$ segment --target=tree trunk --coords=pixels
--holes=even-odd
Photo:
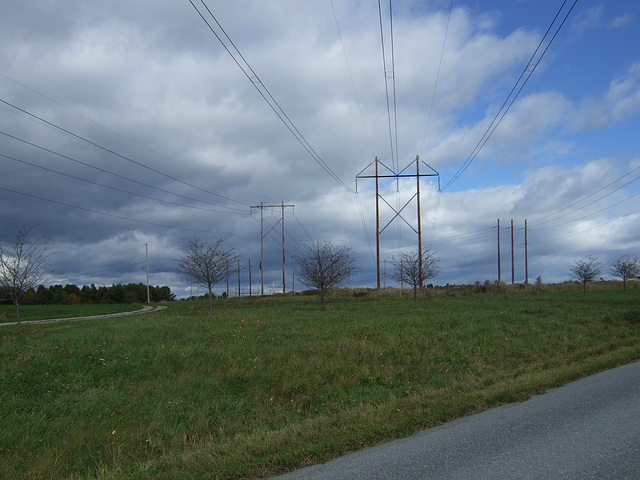
[[[320,289],[321,301],[321,311],[323,311],[325,310],[324,293],[324,289]]]
[[[209,313],[212,314],[213,314],[213,308],[212,295],[212,291],[210,286],[208,289]]]
[[[18,301],[14,301],[14,304],[16,308],[16,314],[17,322],[19,333],[19,335],[22,335],[21,321],[20,314],[19,303]]]

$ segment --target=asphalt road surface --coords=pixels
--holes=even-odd
[[[325,464],[305,468],[277,478],[283,480],[366,479],[429,480],[524,479],[601,480],[640,479],[640,361],[588,377],[520,403],[500,407],[428,430],[406,438],[342,457]]]

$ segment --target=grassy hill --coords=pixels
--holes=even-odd
[[[204,302],[175,302],[162,312],[93,322],[25,326],[22,338],[9,326],[0,327],[0,477],[8,479],[68,478],[77,479],[105,479],[260,478],[307,465],[508,402],[517,401],[579,377],[640,358],[640,289],[607,284],[605,289],[591,288],[585,295],[577,288],[545,290],[532,287],[488,289],[474,287],[425,291],[415,304],[412,297],[361,291],[336,293],[321,313],[318,298],[312,295],[236,298],[216,301],[214,314],[208,316]]]

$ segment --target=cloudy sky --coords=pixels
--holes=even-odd
[[[250,261],[253,293],[259,293],[260,229],[262,202],[263,207],[266,292],[282,289],[281,216],[284,209],[287,290],[291,288],[298,244],[312,240],[330,241],[354,247],[358,269],[352,280],[354,286],[376,286],[375,203],[374,158],[379,157],[380,175],[415,174],[415,157],[420,157],[421,173],[440,173],[420,180],[423,246],[432,248],[440,258],[441,272],[433,283],[468,283],[498,279],[498,232],[501,240],[501,279],[511,282],[511,218],[514,222],[515,282],[524,282],[524,226],[527,219],[529,278],[552,282],[568,280],[568,263],[595,254],[604,263],[623,254],[640,255],[640,51],[640,4],[634,0],[570,0],[404,0],[389,2],[352,0],[206,1],[130,0],[31,2],[1,0],[0,33],[0,238],[10,242],[20,227],[39,224],[32,235],[43,235],[55,254],[51,283],[102,284],[145,282],[145,248],[148,244],[150,284],[170,286],[179,297],[190,293],[190,286],[177,273],[173,262],[187,239],[209,240],[223,235],[241,257],[241,290],[248,293]],[[380,228],[395,218],[390,206],[403,213],[381,233],[382,282],[391,285],[392,260],[403,250],[417,249],[415,178],[380,178]]]

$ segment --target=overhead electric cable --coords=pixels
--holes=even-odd
[[[435,101],[436,94],[438,86],[445,50],[446,42],[448,35],[449,28],[452,11],[453,4],[453,0],[451,0],[449,10],[445,31],[440,57],[432,96],[424,134],[421,146],[419,152],[420,155],[424,146],[429,128]]]
[[[397,172],[399,161],[398,163],[397,128],[397,111],[395,79],[395,65],[393,41],[393,34],[392,11],[391,0],[389,0],[390,29],[391,57],[391,71],[387,70],[387,65],[385,39],[382,8],[381,0],[378,0],[378,7],[380,31],[383,67],[385,82],[385,89],[387,112],[390,147],[393,170]],[[392,78],[392,95],[390,95],[389,88],[389,78]],[[395,115],[392,115],[392,102],[394,109]],[[394,129],[395,131],[395,143],[394,140]],[[395,117],[395,127],[393,126]],[[392,100],[389,96],[393,96]]]
[[[25,84],[9,76],[4,73],[0,72],[0,75],[10,81],[28,90],[62,108],[104,129],[109,132],[122,138],[148,151],[182,166],[198,174],[209,178],[220,183],[227,184],[214,177],[196,169],[185,163],[153,149],[148,146],[141,143],[81,113],[44,94]]]
[[[441,190],[444,190],[451,186],[463,173],[477,156],[481,150],[488,141],[511,107],[520,94],[562,28],[578,1],[576,0],[566,14],[564,18],[547,45],[531,69],[530,68],[538,52],[544,43],[548,35],[563,9],[567,1],[565,0],[561,6],[535,51],[506,99],[483,135],[467,159],[453,177]],[[528,71],[529,73],[521,86],[518,88],[519,83]],[[517,92],[512,96],[517,88]]]
[[[538,229],[556,228],[560,226],[564,226],[568,224],[583,220],[596,214],[602,212],[627,201],[640,195],[640,192],[632,195],[626,198],[608,206],[578,218],[569,221],[554,225],[543,227],[534,227]]]
[[[50,199],[0,186],[0,190],[1,190],[39,200],[63,206],[80,210],[87,212],[133,222],[148,225],[159,227],[203,233],[212,234],[222,234],[222,232],[214,232],[203,230],[187,228],[161,224],[132,218],[111,213],[99,211]]]
[[[192,0],[188,0],[217,39],[259,93],[286,127],[320,167],[339,184],[349,191],[354,192],[349,186],[345,184],[313,148],[279,104],[244,57],[210,9],[204,0],[200,0],[202,4],[230,45],[227,45],[220,35]],[[236,52],[237,56],[231,51],[232,49]]]
[[[115,191],[167,204],[182,207],[217,213],[222,213],[227,214],[232,212],[225,212],[223,211],[183,204],[153,197],[103,184],[79,177],[61,172],[50,168],[39,165],[4,154],[0,153],[0,156],[16,162],[20,163],[56,174],[62,176]]]
[[[350,79],[354,95],[359,111],[363,126],[371,151],[371,156],[374,157],[375,153],[367,125],[365,119],[358,93],[355,84],[348,58],[337,16],[334,6],[333,0],[330,0],[330,2],[334,18],[345,61]]]
[[[242,213],[246,214],[246,211],[234,207],[230,207],[200,200],[147,184],[139,181],[107,170],[90,164],[74,158],[54,151],[2,131],[0,131],[0,134],[39,149],[46,152],[66,159],[76,163],[99,171],[113,176],[133,183],[139,185],[189,200],[209,205],[216,206],[232,210],[232,212],[219,212],[222,213]]]
[[[72,137],[82,141],[136,165],[177,182],[203,192],[229,201],[247,206],[250,206],[250,204],[232,199],[223,195],[218,194],[184,181],[143,164],[124,155],[118,153],[110,149],[57,125],[2,99],[0,99],[0,102],[13,108],[18,111],[38,120]]]
[[[602,191],[638,170],[640,169],[640,165],[610,183],[604,186],[590,194],[571,204],[561,209],[554,212],[532,220],[528,223],[533,224],[543,224],[554,220],[546,220],[542,223],[541,220],[554,216],[580,203]],[[639,179],[640,177],[636,177],[636,178],[628,182],[605,195],[599,198],[598,200],[612,194]],[[590,205],[592,202],[584,206]]]

